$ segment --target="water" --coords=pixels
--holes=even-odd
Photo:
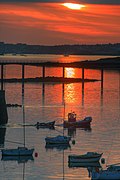
[[[40,83],[25,83],[25,89],[24,98],[23,100],[21,95],[22,91],[21,83],[7,83],[3,85],[6,93],[6,103],[20,104],[24,101],[25,118],[27,124],[34,124],[38,121],[43,122],[51,121],[55,120],[57,125],[63,123],[63,118],[67,119],[67,115],[71,110],[75,111],[77,115],[77,119],[81,119],[87,116],[92,116],[93,120],[91,126],[91,130],[75,129],[77,130],[69,133],[67,129],[63,132],[67,135],[70,134],[75,141],[75,145],[70,144],[72,147],[64,150],[55,148],[45,148],[45,136],[54,136],[62,133],[62,127],[56,127],[55,130],[43,129],[38,130],[33,126],[26,127],[26,144],[30,147],[34,146],[35,150],[38,154],[38,157],[33,156],[34,160],[27,159],[29,160],[25,163],[18,160],[1,160],[0,163],[1,168],[0,171],[0,179],[9,180],[17,179],[18,180],[64,180],[89,180],[87,168],[68,168],[68,155],[73,154],[83,154],[89,151],[93,151],[102,152],[107,164],[117,163],[120,162],[119,154],[120,154],[120,114],[120,71],[108,71],[104,71],[104,83],[103,94],[101,91],[101,86],[100,81],[89,83],[85,83],[84,92],[82,94],[82,83],[77,83],[65,84],[63,93],[63,84],[46,83],[43,92],[43,85]],[[8,108],[9,125],[6,129],[4,147],[8,148],[8,147],[12,148],[18,146],[17,144],[8,141],[23,142],[23,129],[21,126],[23,118],[23,108]],[[21,69],[18,65],[10,68],[6,67],[4,76],[9,78],[14,77],[21,77]],[[42,75],[40,67],[30,67],[26,66],[26,73],[25,77],[38,76]],[[100,79],[100,70],[85,70],[85,78],[95,78]],[[66,77],[81,77],[81,70],[71,68],[66,70]],[[55,75],[60,76],[62,72],[61,68],[48,68],[46,72],[47,75]],[[104,164],[102,168],[106,168]],[[4,133],[1,129],[1,134]]]

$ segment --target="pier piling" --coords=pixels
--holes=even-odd
[[[4,90],[0,90],[0,125],[2,125],[7,124],[8,120],[7,108],[6,104],[5,95],[5,91]]]

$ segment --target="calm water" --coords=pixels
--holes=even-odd
[[[100,81],[92,83],[85,83],[84,92],[82,94],[82,83],[77,83],[65,84],[63,89],[63,84],[46,83],[43,90],[43,84],[39,83],[25,83],[25,89],[24,98],[21,97],[22,88],[20,83],[7,83],[3,85],[6,93],[6,103],[20,104],[24,101],[25,118],[27,124],[35,124],[37,121],[44,122],[55,120],[57,125],[63,123],[63,118],[67,119],[67,114],[72,110],[76,112],[78,120],[91,115],[93,119],[91,126],[91,130],[77,129],[71,132],[66,129],[64,132],[66,135],[70,134],[75,141],[75,146],[71,142],[71,147],[64,150],[60,148],[45,148],[45,136],[53,136],[62,134],[62,127],[57,126],[55,130],[43,129],[37,130],[34,126],[26,127],[26,144],[30,147],[34,146],[35,150],[38,154],[38,157],[33,156],[33,160],[29,159],[24,163],[16,159],[12,160],[0,160],[0,179],[9,180],[17,179],[18,180],[64,180],[89,180],[87,168],[80,167],[74,168],[68,168],[68,155],[73,154],[83,154],[89,151],[93,151],[102,152],[107,164],[117,163],[120,162],[120,120],[120,71],[104,71],[104,82],[103,95],[101,92],[101,85]],[[4,147],[15,147],[19,145],[9,142],[10,141],[23,143],[23,129],[20,125],[23,119],[23,108],[8,108],[9,123],[9,127],[6,127]],[[12,66],[9,68],[5,66],[4,76],[9,78],[14,77],[21,77],[21,68],[18,66]],[[41,68],[35,67],[28,67],[27,65],[25,77],[35,77],[41,75]],[[70,68],[66,68],[66,77],[81,77],[81,70]],[[95,78],[100,79],[100,70],[85,70],[85,78]],[[46,76],[62,75],[62,68],[48,68],[46,71]],[[0,134],[4,134],[2,129]],[[2,141],[0,146],[3,146]]]

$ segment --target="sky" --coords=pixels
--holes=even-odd
[[[89,44],[116,43],[120,43],[120,0],[72,0],[74,1],[66,0],[37,0],[31,1],[33,0],[28,1],[20,0],[0,0],[0,41],[3,41],[7,43],[23,43],[30,44],[49,45],[72,44]],[[62,3],[70,3],[72,2],[81,5],[79,9],[70,9],[67,5]],[[72,3],[72,7],[74,7]]]

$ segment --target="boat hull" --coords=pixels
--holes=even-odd
[[[64,124],[64,128],[68,128],[72,127],[79,128],[79,127],[83,128],[90,127],[90,126],[92,119],[92,118],[87,119],[89,120],[82,120],[73,122],[65,121],[64,122],[63,126]]]
[[[103,170],[105,171],[96,172],[92,172],[92,178],[90,179],[95,180],[99,180],[101,179],[104,180],[102,179],[107,180],[105,179],[110,180],[120,180],[120,170],[119,172],[115,171],[111,171]]]
[[[17,161],[19,163],[25,163],[30,160],[30,161],[34,161],[34,159],[32,155],[26,156],[9,156],[11,155],[8,156],[4,155],[6,156],[2,156],[1,161]]]
[[[69,144],[69,143],[71,139],[70,137],[64,136],[59,136],[55,137],[47,137],[45,138],[46,144],[57,144],[55,145],[59,144],[57,145],[64,144]]]
[[[85,158],[87,159],[82,158],[84,159],[80,158],[79,159],[73,158],[69,158],[69,162],[76,163],[89,163],[98,162],[100,159],[100,157],[95,157],[97,158]]]
[[[54,129],[55,121],[51,121],[53,122],[43,123],[39,123],[38,121],[35,125],[37,129],[41,128],[45,128]]]
[[[0,150],[2,151],[2,156],[31,156],[33,153],[34,149],[22,148],[18,148],[16,149],[4,149]]]
[[[71,163],[88,163],[99,162],[100,158],[101,158],[102,154],[96,154],[92,153],[94,154],[88,153],[84,155],[69,155],[68,158],[68,162]]]

